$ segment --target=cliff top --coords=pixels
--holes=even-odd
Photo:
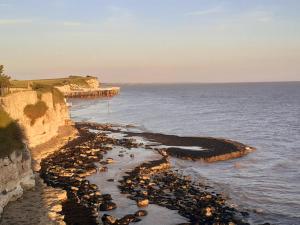
[[[90,76],[70,76],[66,78],[63,78],[47,79],[27,80],[11,80],[10,82],[11,84],[11,88],[27,88],[29,84],[30,85],[35,84],[40,85],[59,86],[74,84],[79,86],[89,88],[90,84],[86,81],[93,79],[97,79],[96,77]]]

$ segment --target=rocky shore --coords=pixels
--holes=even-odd
[[[90,182],[85,178],[97,171],[105,172],[107,169],[106,165],[112,162],[112,159],[103,160],[103,154],[112,149],[109,145],[115,145],[124,146],[128,148],[137,147],[137,143],[133,143],[131,139],[125,139],[119,140],[110,138],[103,133],[96,133],[89,131],[87,127],[77,126],[79,132],[78,137],[67,144],[58,151],[42,160],[40,175],[49,186],[62,188],[67,191],[67,200],[62,205],[62,209],[61,213],[64,217],[64,221],[68,224],[98,224],[98,219],[99,211],[105,211],[114,209],[116,205],[112,200],[110,194],[102,194],[95,184],[90,184]],[[99,125],[99,129],[103,131],[107,130],[107,126]],[[101,168],[97,168],[96,164],[94,164],[100,162]]]
[[[149,204],[157,204],[172,210],[176,210],[184,217],[188,218],[190,222],[185,224],[244,224],[242,225],[249,224],[243,221],[243,217],[247,216],[247,212],[239,212],[235,209],[226,205],[225,200],[222,196],[204,190],[207,189],[200,184],[193,183],[189,177],[185,176],[180,176],[176,171],[170,170],[170,166],[166,157],[162,158],[162,159],[145,163],[128,173],[120,183],[120,188],[123,194],[130,194],[130,198],[135,200],[143,206]]]
[[[153,144],[148,144],[144,147],[154,149],[160,152],[161,154],[183,159],[188,160],[199,160],[207,162],[213,162],[232,159],[241,157],[246,155],[256,150],[254,147],[246,145],[242,143],[235,141],[222,138],[206,137],[190,137],[174,135],[170,135],[158,133],[143,132],[125,131],[121,131],[127,137],[134,137],[132,138],[140,137],[152,143]],[[106,128],[109,132],[119,132],[123,129],[115,125]],[[95,123],[88,123],[91,129],[98,129],[99,124]],[[78,126],[85,126],[85,123],[78,123]],[[199,149],[194,150],[195,146]]]
[[[185,137],[174,135],[169,135],[157,133],[152,133],[146,132],[142,133],[132,132],[126,132],[128,137],[136,137],[136,136],[144,138],[152,142],[160,143],[161,145],[170,146],[156,149],[162,151],[166,154],[170,156],[188,160],[202,160],[208,162],[212,162],[226,160],[241,157],[255,150],[255,148],[246,145],[238,142],[226,139],[221,138],[205,137]],[[193,147],[198,147],[202,150],[193,150]],[[151,146],[155,148],[155,145]]]
[[[161,155],[161,159],[146,162],[128,172],[123,178],[118,181],[120,192],[136,202],[136,204],[140,209],[122,217],[118,218],[111,213],[118,207],[118,199],[112,199],[111,193],[102,193],[98,186],[92,183],[88,179],[89,176],[96,173],[106,173],[108,170],[108,165],[113,165],[115,159],[104,157],[108,152],[113,150],[115,146],[117,146],[127,149],[142,147],[145,151],[149,146],[138,142],[128,136],[140,136],[136,134],[123,132],[124,137],[118,138],[114,138],[107,134],[112,133],[121,132],[122,128],[106,125],[90,123],[79,123],[75,125],[78,130],[78,137],[70,141],[58,151],[48,156],[41,161],[41,167],[40,174],[44,181],[50,186],[64,189],[67,193],[67,199],[62,203],[62,207],[59,213],[66,224],[125,224],[134,223],[143,224],[143,217],[147,215],[147,205],[154,204],[176,211],[188,221],[186,224],[247,224],[244,220],[247,216],[247,212],[241,212],[231,207],[227,206],[226,201],[222,196],[208,191],[205,186],[192,182],[190,178],[181,175],[171,167],[168,161],[169,153],[162,149],[156,149]],[[119,151],[118,157],[124,157],[124,151]],[[130,158],[134,159],[134,154],[130,154]],[[178,142],[171,145],[180,145]],[[114,183],[114,178],[109,180]],[[231,145],[227,141],[226,145]],[[161,144],[167,144],[162,141]],[[182,139],[181,145],[184,143]]]

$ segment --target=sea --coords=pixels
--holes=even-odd
[[[90,121],[102,123],[112,123],[137,126],[140,130],[185,136],[203,136],[220,137],[237,141],[255,147],[256,151],[244,157],[230,160],[213,163],[195,162],[183,160],[177,160],[176,165],[186,173],[210,185],[227,197],[232,205],[249,213],[248,221],[252,224],[259,224],[263,223],[300,225],[300,82],[279,82],[277,83],[239,83],[217,84],[119,84],[121,91],[118,96],[108,99],[94,99],[86,100],[72,99],[71,117],[76,121]]]

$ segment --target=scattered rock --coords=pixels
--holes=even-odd
[[[135,216],[140,217],[146,216],[148,214],[146,210],[138,210],[135,214]]]
[[[107,164],[110,164],[114,162],[113,158],[107,158],[106,161]]]
[[[56,212],[61,212],[62,210],[62,205],[58,204],[53,206],[52,207],[50,210],[50,211],[54,212],[58,213]]]
[[[129,194],[130,199],[136,200],[138,206],[141,207],[147,206],[150,202],[172,210],[177,210],[179,214],[189,219],[190,223],[185,224],[227,224],[230,222],[240,225],[246,225],[247,223],[242,220],[242,217],[237,217],[241,214],[237,210],[226,205],[222,196],[205,190],[205,186],[194,183],[191,178],[192,177],[179,175],[177,171],[172,171],[166,157],[163,157],[162,159],[144,163],[126,174],[120,182],[120,188],[122,193]],[[146,212],[142,211],[138,211],[135,215],[138,217],[142,216]]]
[[[63,216],[66,224],[98,224],[98,210],[103,211],[113,210],[117,207],[109,194],[101,194],[96,185],[89,182],[86,177],[96,172],[95,162],[103,165],[97,170],[100,172],[105,172],[109,169],[104,165],[110,164],[114,162],[113,158],[107,158],[103,161],[103,155],[112,150],[114,146],[120,146],[129,149],[141,146],[132,139],[127,138],[115,139],[100,131],[109,131],[113,128],[108,125],[102,125],[90,123],[77,123],[77,127],[80,135],[58,151],[44,158],[41,163],[41,176],[48,185],[54,187],[60,187],[66,191],[65,200],[62,209],[56,206],[51,213],[51,217]],[[146,207],[150,202],[172,210],[177,210],[179,214],[189,219],[192,224],[230,224],[247,225],[237,215],[247,216],[246,213],[240,213],[233,207],[226,205],[224,199],[220,195],[207,191],[205,186],[200,186],[192,182],[189,177],[181,176],[175,171],[170,170],[170,164],[167,159],[167,155],[181,156],[182,150],[170,149],[159,150],[164,157],[162,159],[144,163],[126,174],[120,182],[120,190],[130,198],[136,201],[139,207]],[[127,224],[140,221],[140,217],[147,215],[147,211],[143,210],[139,210],[134,215],[130,214],[118,219],[112,216],[106,214],[101,217],[104,224]],[[99,130],[99,132],[89,132],[89,128]],[[225,141],[230,146],[237,143]],[[123,152],[119,151],[119,158],[124,156]],[[130,158],[134,158],[134,154],[130,154]],[[107,181],[111,182],[115,179],[108,179]],[[208,140],[214,142],[213,138]]]
[[[110,215],[106,214],[104,214],[101,219],[104,224],[109,224],[107,225],[115,224],[117,220],[116,218]]]
[[[145,207],[149,205],[149,200],[147,199],[138,199],[137,201],[137,205],[140,207]]]
[[[104,201],[108,201],[112,200],[112,198],[110,194],[104,194],[101,196]]]
[[[102,211],[109,211],[115,209],[117,207],[115,203],[113,202],[108,201],[110,202],[105,202],[100,205],[99,210]]]
[[[213,208],[211,207],[206,207],[205,210],[205,214],[207,217],[211,217],[212,216]]]
[[[131,214],[129,214],[127,215],[122,218],[118,220],[117,219],[117,224],[128,224],[132,222],[136,219],[136,216]]]
[[[104,166],[100,168],[99,167],[99,172],[107,172],[108,170],[109,169],[105,166]]]

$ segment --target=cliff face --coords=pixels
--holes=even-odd
[[[22,196],[24,190],[34,187],[35,181],[33,173],[31,167],[31,161],[30,154],[27,148],[25,148],[21,151],[15,151],[10,154],[10,156],[4,158],[0,158],[0,216],[1,216],[4,206],[6,206],[9,201],[15,200]]]
[[[60,128],[70,119],[68,109],[61,94],[49,91],[24,91],[20,92],[14,93],[0,99],[0,103],[1,109],[7,113],[11,119],[17,121],[20,126],[24,131],[29,149],[48,141],[57,135]],[[31,188],[35,185],[35,181],[32,169],[31,156],[28,148],[12,150],[8,156],[0,158],[0,217],[3,209],[9,201],[13,201],[22,196],[24,190]],[[1,150],[1,142],[0,144],[0,152]]]
[[[3,108],[10,116],[10,117],[18,122],[24,130],[25,134],[27,138],[29,147],[34,147],[38,145],[48,141],[53,137],[57,135],[58,129],[62,126],[70,119],[67,106],[64,102],[57,102],[54,95],[51,92],[39,93],[35,91],[25,91],[11,94],[6,97],[1,99],[1,104]],[[24,109],[31,108],[27,106],[31,106],[33,108],[31,114],[36,117],[34,120],[24,113]],[[39,115],[37,114],[41,112],[33,112],[39,110],[38,107],[41,102],[44,104],[45,112]]]
[[[90,78],[92,79],[87,79],[86,81],[92,90],[93,89],[98,89],[100,85],[100,84],[97,78]]]
[[[61,86],[56,86],[56,88],[60,90],[64,95],[69,95],[67,94],[73,91],[80,90],[98,90],[100,86],[100,84],[97,78],[93,77],[84,80],[84,84],[79,83],[77,84],[68,84]]]

